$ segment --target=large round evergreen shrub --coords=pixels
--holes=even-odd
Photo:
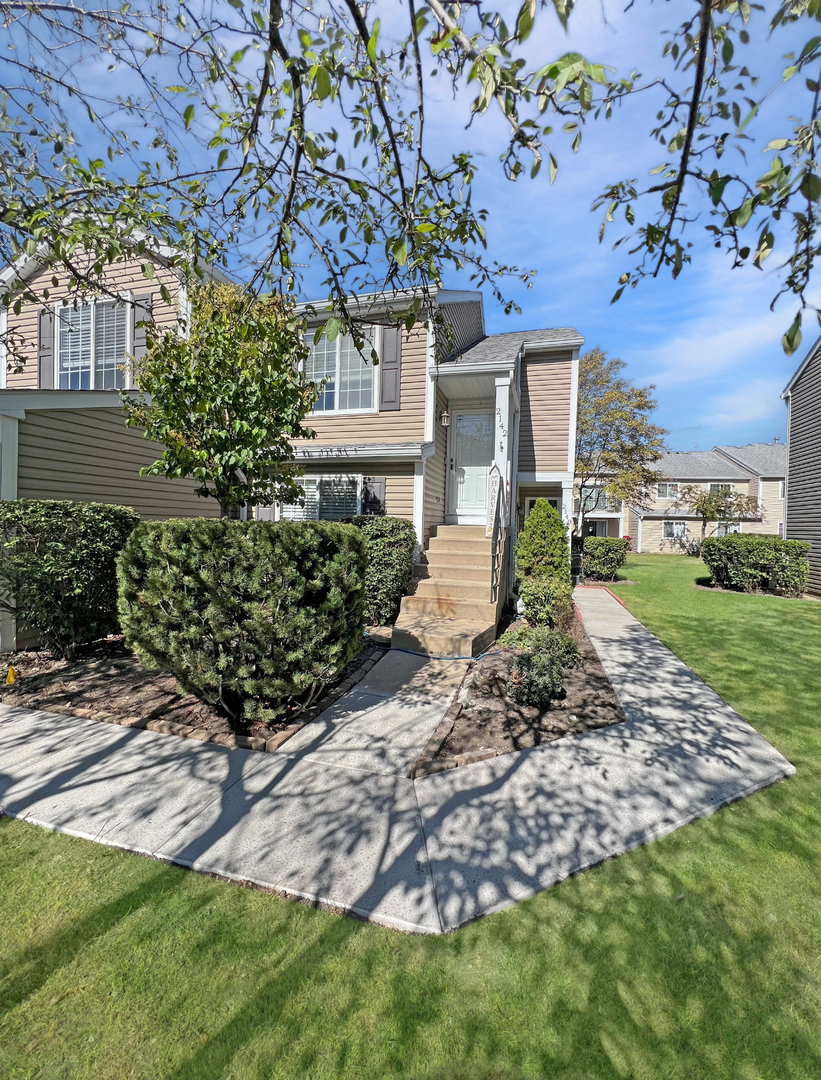
[[[147,669],[172,672],[181,688],[224,710],[230,716],[270,720],[281,714],[290,700],[312,700],[354,657],[362,645],[366,557],[364,537],[354,526],[328,522],[281,522],[179,519],[141,524],[131,536],[119,562],[119,609],[125,640]]]
[[[0,502],[0,590],[22,626],[34,632],[42,645],[60,657],[72,658],[77,646],[118,631],[116,563],[128,536],[140,520],[137,512],[125,506],[70,501],[21,499]]]
[[[811,547],[810,542],[784,539],[771,535],[741,534],[729,534],[722,537],[707,537],[701,545],[701,556],[717,585],[723,588],[747,592],[770,589],[788,596],[801,596],[806,589],[809,571],[807,555]]]
[[[630,541],[623,538],[619,538],[589,536],[584,539],[582,572],[585,579],[600,581],[611,581],[615,580],[618,569],[625,565],[630,549]]]
[[[557,510],[545,499],[538,499],[525,520],[516,542],[516,565],[520,580],[532,577],[557,577],[570,582],[570,554],[567,530]]]
[[[406,519],[387,516],[365,515],[349,519],[358,527],[365,537],[367,553],[367,567],[365,577],[365,620],[368,625],[392,625],[398,616],[400,605],[412,575],[415,549],[417,542],[416,532],[412,522]]]

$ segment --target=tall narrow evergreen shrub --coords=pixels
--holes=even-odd
[[[147,669],[172,672],[181,688],[220,708],[231,717],[272,719],[283,713],[289,700],[312,700],[357,653],[362,646],[366,557],[364,536],[353,526],[328,522],[280,522],[180,519],[141,524],[132,535],[119,561],[119,608],[125,640]]]
[[[72,658],[77,646],[118,631],[116,563],[128,536],[140,520],[137,512],[125,506],[70,501],[21,499],[0,502],[0,591],[4,598],[0,605],[15,614],[19,624],[35,632],[41,644],[58,656]]]
[[[516,541],[516,563],[519,580],[531,577],[554,577],[570,582],[570,554],[567,530],[557,510],[544,499],[538,499],[525,521]]]

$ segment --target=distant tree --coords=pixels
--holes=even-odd
[[[661,476],[651,467],[662,455],[666,430],[649,422],[657,403],[650,393],[655,387],[636,388],[619,374],[627,366],[620,359],[609,359],[603,350],[595,348],[580,358],[577,420],[575,481],[578,488],[578,507],[573,516],[573,533],[581,536],[586,515],[594,510],[603,496],[641,506],[648,501],[651,489]]]
[[[705,539],[708,522],[725,523],[735,523],[756,515],[759,510],[758,497],[730,490],[710,491],[696,485],[686,485],[681,490],[678,498],[672,505],[672,510],[684,510],[701,519],[701,540]]]
[[[145,437],[166,445],[161,458],[143,469],[140,474],[195,479],[198,495],[218,499],[223,517],[241,506],[269,505],[276,501],[299,501],[302,495],[290,439],[314,437],[315,433],[302,423],[318,397],[318,387],[303,376],[300,363],[307,354],[302,323],[291,306],[278,299],[254,300],[238,286],[210,283],[193,291],[190,332],[182,335],[178,327],[162,330],[147,326],[148,350],[144,357],[131,362],[138,396],[122,395],[127,424],[144,429]]]

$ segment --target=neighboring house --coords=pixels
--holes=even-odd
[[[67,288],[50,284],[53,271],[48,270],[49,305],[24,304],[20,314],[0,309],[0,332],[10,331],[27,340],[27,355],[22,371],[7,372],[4,354],[0,356],[0,498],[69,499],[130,505],[148,520],[179,516],[219,516],[217,501],[196,497],[194,481],[139,476],[139,469],[157,459],[164,448],[143,438],[140,431],[126,426],[117,391],[124,387],[122,366],[126,352],[139,356],[145,348],[145,327],[140,325],[148,315],[160,325],[175,325],[187,299],[180,279],[161,254],[156,254],[154,279],[146,279],[138,262],[115,263],[104,277],[106,288],[117,294],[80,299],[70,295]],[[37,257],[26,257],[0,273],[3,287],[16,278],[33,283],[46,272]],[[11,620],[0,620],[0,651],[15,647],[16,633]],[[161,300],[160,285],[168,287],[172,303]]]
[[[631,537],[633,549],[640,552],[680,553],[691,543],[701,541],[702,518],[683,509],[678,503],[684,488],[691,485],[708,490],[732,490],[741,494],[757,496],[760,512],[739,522],[707,522],[707,535],[721,535],[730,532],[783,535],[784,509],[784,478],[786,463],[786,449],[781,443],[768,444],[753,444],[743,447],[721,446],[709,451],[682,451],[665,453],[652,467],[665,478],[656,485],[655,498],[645,507],[629,507],[627,532]]]
[[[591,485],[583,488],[577,486],[574,491],[574,514],[578,514],[583,494],[585,510],[582,531],[584,537],[590,536],[620,538],[626,535],[626,525],[628,510],[623,501],[608,494],[602,486]]]
[[[809,541],[812,546],[809,555],[809,590],[821,594],[821,337],[809,350],[782,394],[788,408],[786,519],[786,538]]]
[[[434,328],[419,321],[410,332],[394,324],[414,299],[413,292],[360,298],[360,308],[366,307],[380,361],[376,368],[363,360],[344,336],[329,344],[324,336],[310,348],[309,369],[326,386],[308,422],[317,431],[317,439],[296,444],[296,457],[305,467],[305,505],[275,508],[272,517],[340,519],[360,512],[396,515],[413,521],[420,546],[421,569],[415,595],[405,598],[393,643],[446,655],[471,654],[493,637],[501,605],[512,589],[511,543],[535,497],[549,498],[568,522],[571,511],[579,350],[584,341],[572,328],[485,335],[481,293],[433,291],[434,304],[451,329],[449,356],[438,356]]]

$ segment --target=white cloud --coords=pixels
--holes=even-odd
[[[705,424],[728,425],[763,421],[771,418],[781,429],[785,414],[785,407],[780,395],[784,387],[783,381],[777,378],[758,378],[733,390],[717,395],[706,402],[708,413],[703,419]]]

